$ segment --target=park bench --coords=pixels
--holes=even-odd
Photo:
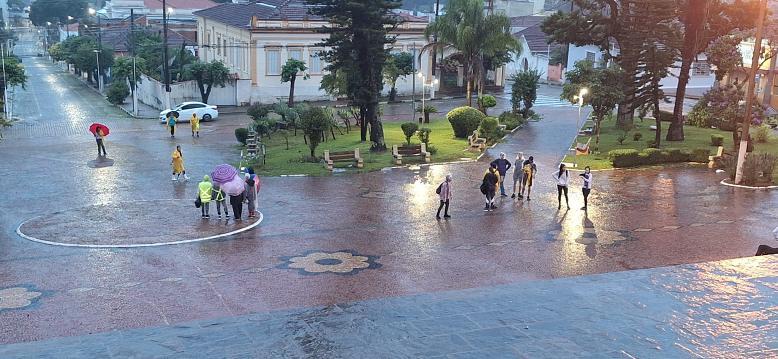
[[[417,156],[423,158],[426,163],[430,163],[430,154],[426,148],[426,144],[422,143],[423,144],[417,145],[403,146],[393,145],[392,152],[394,160],[396,165],[402,165],[402,159],[405,157],[410,157]]]
[[[482,152],[486,146],[486,139],[484,138],[480,138],[477,130],[475,130],[471,136],[468,136],[468,140],[470,148],[475,148]]]
[[[332,152],[328,150],[324,150],[324,158],[326,166],[329,171],[333,171],[335,162],[355,162],[357,168],[363,168],[363,159],[360,155],[359,148],[355,148],[354,151],[350,151]]]
[[[718,146],[716,154],[717,155],[709,156],[708,168],[715,168],[716,166],[717,161],[721,159],[724,155],[724,147],[722,146]]]

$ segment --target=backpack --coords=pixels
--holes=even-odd
[[[441,194],[442,190],[442,184],[444,183],[442,183],[437,187],[436,192],[436,194],[439,194],[437,195]]]

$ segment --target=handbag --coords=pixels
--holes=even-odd
[[[202,206],[202,202],[200,196],[198,195],[194,203],[196,208],[200,208]]]

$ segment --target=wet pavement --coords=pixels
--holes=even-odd
[[[140,329],[115,331],[92,335],[0,346],[0,356],[19,358],[58,357],[64,352],[74,357],[157,358],[306,358],[596,358],[773,358],[778,356],[776,318],[777,297],[778,257],[759,257],[709,263],[520,283],[498,286],[329,305],[300,309],[234,316]]]
[[[575,107],[541,107],[544,120],[528,124],[477,162],[391,169],[360,175],[263,178],[259,204],[265,220],[254,229],[225,238],[188,244],[132,249],[70,248],[34,243],[15,234],[20,224],[35,217],[58,219],[54,213],[77,214],[80,209],[111,205],[117,225],[103,224],[95,227],[107,238],[133,239],[136,230],[170,237],[189,221],[199,221],[199,211],[190,205],[164,210],[155,206],[144,215],[137,201],[190,203],[195,197],[197,180],[184,184],[170,182],[170,155],[176,144],[182,145],[187,173],[197,179],[217,165],[239,161],[232,130],[248,119],[238,116],[204,124],[200,138],[191,138],[184,124],[174,140],[157,121],[133,119],[96,97],[96,92],[76,90],[78,82],[41,58],[24,58],[25,64],[37,71],[26,91],[60,87],[71,90],[38,102],[41,111],[30,109],[25,129],[11,128],[1,146],[0,180],[6,195],[0,206],[0,344],[61,338],[44,345],[2,346],[1,351],[20,350],[19,355],[56,348],[76,355],[96,340],[111,348],[121,338],[132,344],[148,335],[169,336],[156,342],[175,350],[196,337],[225,352],[249,342],[277,356],[347,356],[373,339],[364,334],[395,330],[393,309],[380,307],[394,300],[392,308],[419,299],[428,305],[420,320],[459,314],[501,310],[497,302],[485,300],[508,294],[520,303],[513,310],[547,313],[546,306],[561,310],[543,321],[550,332],[543,340],[523,331],[514,343],[522,348],[520,338],[532,338],[534,347],[562,347],[609,354],[596,345],[612,343],[612,337],[593,330],[597,338],[581,343],[572,328],[607,328],[620,323],[627,326],[643,298],[656,298],[658,309],[640,317],[678,319],[674,327],[641,323],[661,342],[661,333],[694,334],[680,344],[704,356],[719,356],[704,347],[728,342],[718,332],[733,326],[775,334],[774,298],[744,302],[738,291],[752,289],[746,297],[774,293],[774,259],[757,259],[640,271],[623,271],[752,256],[758,244],[776,244],[769,231],[778,223],[778,192],[741,190],[719,185],[722,176],[704,168],[683,166],[595,173],[590,212],[583,212],[579,181],[571,189],[571,210],[557,211],[555,187],[551,175],[575,134]],[[478,186],[489,159],[500,152],[534,154],[540,168],[531,203],[499,198],[497,211],[485,213]],[[446,333],[446,327],[512,338],[509,329],[489,330],[504,326],[520,328],[520,319],[491,327],[469,317],[477,326],[434,320],[416,325],[400,341],[409,350],[441,348],[437,354],[483,350],[503,350],[499,343],[476,342],[471,335]],[[105,143],[112,163],[95,166],[95,141],[85,128],[97,114],[112,130]],[[437,199],[434,190],[447,173],[453,174],[452,220],[435,221]],[[256,324],[250,338],[206,323],[266,317],[276,318]],[[775,349],[774,337],[749,341],[737,336],[730,355]],[[464,295],[483,302],[477,311],[463,308],[457,313],[440,313]],[[327,308],[345,311],[352,305],[372,322],[333,315]],[[749,314],[723,323],[718,305]],[[80,237],[63,226],[34,228],[69,237]],[[594,309],[605,311],[593,325],[583,316]],[[349,337],[344,319],[364,323]],[[81,226],[89,226],[89,215],[70,217]],[[684,304],[700,310],[689,319],[676,314],[688,312]],[[74,116],[43,116],[67,108]],[[304,320],[308,314],[323,320],[313,327]],[[317,341],[329,334],[343,336],[342,340]],[[128,356],[119,342],[113,356]],[[196,325],[195,333],[183,334],[177,330]],[[733,289],[729,283],[748,282]],[[258,344],[266,336],[269,347]],[[423,353],[397,351],[409,356]]]

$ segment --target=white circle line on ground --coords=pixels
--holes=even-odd
[[[85,244],[63,243],[49,241],[36,238],[25,234],[21,231],[21,227],[26,223],[43,216],[34,217],[24,221],[17,227],[16,232],[19,236],[27,240],[39,243],[50,245],[67,247],[90,248],[103,248],[133,248],[152,247],[172,245],[185,244],[199,242],[227,237],[250,230],[259,225],[264,219],[262,212],[256,211],[259,213],[259,217],[255,222],[248,226],[229,232],[211,236],[199,238],[184,240],[160,243],[123,244],[115,245],[93,245]]]
[[[772,185],[774,186],[768,186],[758,187],[752,186],[740,185],[729,183],[728,184],[727,179],[723,179],[720,183],[720,184],[731,187],[738,188],[756,190],[765,190],[778,189],[778,186]]]

